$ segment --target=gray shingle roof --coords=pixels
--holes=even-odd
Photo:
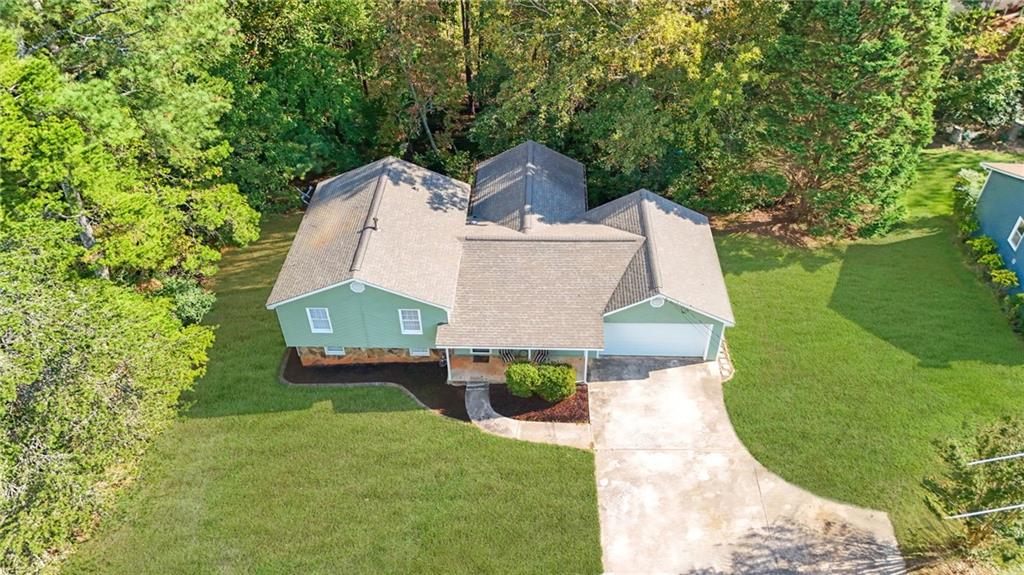
[[[705,216],[646,190],[639,190],[586,212],[585,219],[646,237],[644,249],[638,250],[626,268],[616,289],[605,305],[605,313],[643,301],[656,294],[660,294],[690,308],[732,324],[734,319],[708,220]]]
[[[641,240],[629,234],[594,236],[589,239],[537,239],[533,235],[520,234],[504,239],[467,239],[464,246],[455,306],[448,325],[438,326],[437,345],[501,348],[536,348],[603,349],[603,311],[607,300],[615,289],[622,271],[641,244]]]
[[[529,231],[537,224],[565,222],[576,218],[585,212],[587,207],[586,176],[583,164],[533,141],[528,141],[480,163],[477,169],[471,208],[471,218],[494,222],[517,231]]]
[[[306,211],[267,303],[271,306],[353,279],[447,308],[454,306],[461,245],[459,238],[465,225],[469,194],[469,185],[395,158],[388,157],[319,183]]]
[[[997,171],[1018,179],[1024,180],[1024,164],[1020,163],[1004,163],[986,162],[981,164],[983,168]]]

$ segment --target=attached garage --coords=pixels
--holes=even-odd
[[[713,324],[691,323],[604,323],[604,355],[661,356],[705,357],[714,329]]]

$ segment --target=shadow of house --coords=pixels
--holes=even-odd
[[[1013,336],[990,293],[964,266],[957,248],[947,233],[933,233],[888,243],[856,243],[847,248],[829,307],[875,336],[912,355],[925,367],[947,367],[952,361],[976,361],[1004,365],[1024,365],[1024,351],[1019,340]],[[992,337],[1002,332],[1006,337]]]
[[[728,275],[739,275],[749,272],[767,271],[797,265],[806,271],[812,272],[837,261],[842,257],[843,250],[838,247],[830,246],[813,249],[787,245],[775,239],[754,234],[715,233],[717,251],[720,256],[724,272]]]
[[[684,575],[725,575],[729,574],[760,575],[896,575],[906,573],[903,560],[890,544],[881,543],[869,534],[829,524],[822,530],[813,530],[801,524],[788,520],[775,523],[769,527],[753,530],[746,535],[732,554],[729,569],[721,570],[712,568],[687,571]]]

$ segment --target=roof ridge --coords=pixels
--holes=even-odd
[[[657,250],[653,235],[650,231],[650,218],[648,212],[648,201],[653,201],[648,197],[653,193],[643,187],[642,189],[638,190],[639,194],[640,224],[646,239],[645,248],[648,253],[648,260],[652,278],[654,282],[655,291],[660,291],[662,287],[662,282],[661,271],[657,261]]]
[[[533,210],[533,201],[534,167],[535,143],[531,140],[527,140],[526,145],[527,156],[525,165],[526,173],[524,179],[524,201],[521,225],[524,232],[529,230],[532,226]]]
[[[371,233],[378,228],[377,216],[391,166],[394,158],[388,155],[381,164],[381,171],[377,178],[373,194],[353,257],[349,271],[354,272],[360,270],[370,238]]]

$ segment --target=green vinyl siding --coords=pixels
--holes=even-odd
[[[434,348],[437,325],[447,321],[447,313],[442,309],[368,286],[362,293],[353,293],[347,283],[279,306],[275,309],[286,344],[292,347],[306,347],[337,346],[367,348],[400,348],[421,347]],[[333,333],[327,334],[315,334],[311,332],[305,308],[322,307],[329,310]],[[422,335],[409,335],[401,333],[398,309],[419,309],[423,331]]]
[[[724,331],[724,325],[719,321],[679,305],[667,300],[661,308],[654,308],[647,302],[640,303],[605,316],[604,321],[608,323],[699,323],[712,325],[711,341],[708,350],[710,357],[705,357],[706,360],[714,359],[720,346]]]

